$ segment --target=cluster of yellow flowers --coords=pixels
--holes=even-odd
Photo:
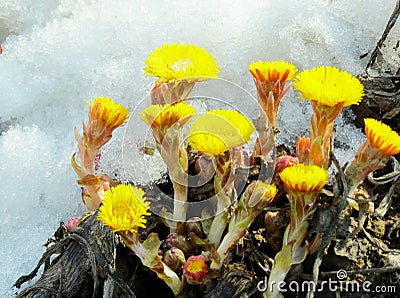
[[[211,269],[220,268],[230,248],[238,242],[258,214],[271,203],[278,191],[277,187],[260,180],[249,182],[230,218],[227,210],[232,198],[236,199],[233,178],[228,176],[241,166],[240,153],[244,152],[243,145],[248,143],[256,127],[259,134],[254,146],[253,156],[268,155],[259,148],[266,148],[267,134],[263,135],[263,129],[272,128],[275,134],[280,102],[290,88],[289,82],[294,79],[293,86],[305,100],[311,101],[313,110],[311,121],[310,138],[299,137],[296,148],[296,156],[281,162],[277,175],[282,183],[291,204],[291,221],[285,234],[283,243],[271,273],[271,280],[275,281],[276,275],[285,276],[295,255],[305,257],[308,251],[303,245],[309,220],[313,213],[320,193],[330,177],[327,172],[330,163],[331,138],[335,119],[346,106],[359,103],[364,95],[363,87],[359,80],[346,72],[330,66],[322,66],[300,72],[293,64],[283,61],[258,61],[248,65],[256,87],[260,113],[260,120],[268,125],[260,128],[241,113],[233,110],[212,110],[198,117],[188,130],[186,146],[182,128],[196,117],[196,110],[186,101],[195,83],[218,77],[219,67],[214,57],[202,48],[189,44],[174,44],[164,45],[150,53],[146,61],[145,74],[157,78],[152,97],[152,104],[143,110],[141,118],[151,129],[158,149],[168,168],[174,190],[174,209],[173,220],[186,221],[188,158],[187,145],[195,151],[213,161],[215,167],[214,188],[218,199],[216,215],[213,220],[205,242],[218,248],[212,257]],[[150,266],[177,294],[183,287],[175,272],[159,260],[160,258],[140,243],[137,236],[139,227],[144,229],[150,206],[142,189],[124,184],[109,188],[95,173],[95,159],[101,148],[110,140],[113,130],[123,125],[129,117],[128,109],[105,97],[99,97],[89,104],[88,124],[83,126],[83,137],[75,132],[78,144],[78,163],[73,155],[72,165],[82,181],[95,181],[86,185],[92,200],[87,205],[90,210],[99,209],[98,219],[121,235],[128,245],[141,259],[143,263],[157,265],[157,269]],[[351,195],[370,172],[383,167],[390,156],[400,152],[400,136],[386,125],[374,119],[365,119],[366,140],[345,172]],[[207,272],[208,257],[192,255],[182,269],[189,282],[195,284],[201,283]],[[176,232],[176,225],[171,227],[171,232]],[[228,233],[223,234],[229,222]],[[185,258],[180,255],[181,264]],[[158,260],[149,260],[150,256]],[[291,261],[286,261],[288,255]]]

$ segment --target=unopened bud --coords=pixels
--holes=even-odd
[[[285,168],[293,166],[298,164],[299,163],[299,159],[297,157],[289,156],[291,155],[286,155],[284,156],[280,156],[276,158],[275,163],[275,175],[278,174],[284,170]]]
[[[71,217],[68,221],[66,227],[68,232],[72,232],[76,228],[77,224],[81,217]]]
[[[170,248],[174,247],[178,248],[184,252],[184,254],[188,254],[192,249],[193,247],[190,241],[191,240],[188,240],[183,236],[176,233],[173,233],[169,234],[166,240],[166,244],[168,248]]]
[[[175,247],[172,247],[172,248],[168,250],[165,252],[163,257],[164,263],[174,271],[178,271],[178,270],[182,269],[184,263],[186,262],[184,253],[179,249]]]
[[[299,160],[300,163],[306,163],[309,157],[310,147],[310,138],[303,137],[299,137],[296,144],[296,156]]]
[[[194,218],[190,218],[186,223],[185,221],[185,226],[186,232],[189,234],[191,232],[195,233],[197,236],[202,237],[204,236],[202,227],[201,220],[199,217],[192,217]]]

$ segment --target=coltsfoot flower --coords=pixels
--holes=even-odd
[[[129,117],[129,113],[127,108],[123,106],[116,103],[112,100],[107,97],[98,97],[91,103],[87,101],[89,105],[89,111],[88,113],[89,121],[87,126],[90,131],[88,131],[88,137],[94,140],[96,145],[102,146],[104,141],[100,140],[100,138],[108,141],[111,136],[112,131],[118,127],[124,124]]]
[[[187,152],[183,137],[183,126],[189,122],[196,113],[195,109],[191,106],[183,102],[179,102],[174,104],[154,105],[147,107],[142,113],[142,120],[148,124],[151,129],[156,142],[157,148],[168,168],[170,177],[172,181],[174,190],[174,208],[173,219],[177,221],[184,221],[186,218],[186,211],[187,205],[183,203],[187,202],[187,187],[188,183],[187,179],[188,161]],[[171,226],[171,232],[174,230]]]
[[[100,155],[100,149],[111,139],[113,131],[124,124],[129,117],[129,112],[125,107],[116,103],[107,97],[97,97],[92,103],[88,102],[89,106],[88,119],[88,124],[83,123],[83,135],[79,135],[77,128],[75,128],[75,136],[78,146],[78,162],[76,159],[76,153],[74,153],[71,159],[71,164],[81,181],[84,181],[88,175],[93,176],[99,164]],[[87,201],[86,207],[90,210],[96,210],[99,206],[102,200],[103,190],[100,188],[95,188],[89,185],[85,184],[87,188],[89,195],[91,199]]]
[[[400,153],[400,136],[387,125],[375,119],[369,118],[364,119],[365,125],[365,131],[366,137],[372,146],[380,151],[383,155],[390,156]]]
[[[309,165],[299,164],[294,166],[285,168],[280,174],[280,178],[284,185],[284,187],[288,194],[288,198],[292,206],[291,215],[291,219],[292,231],[294,231],[299,223],[306,220],[313,210],[314,204],[318,197],[318,195],[328,180],[329,176],[326,170],[314,165]]]
[[[290,193],[310,193],[319,192],[323,188],[326,183],[329,176],[326,170],[314,165],[309,165],[299,164],[292,167],[288,167],[283,170],[280,174],[280,178],[283,183],[286,190]]]
[[[122,232],[127,234],[132,233],[137,233],[139,228],[145,228],[146,220],[145,216],[149,216],[151,214],[148,210],[150,203],[145,198],[143,189],[129,185],[121,184],[114,187],[112,187],[105,193],[103,202],[99,209],[99,214],[97,218],[116,232]]]
[[[189,138],[188,143],[197,151],[215,156],[223,155],[227,151],[231,149],[244,144],[248,142],[254,130],[254,127],[249,119],[247,119],[244,115],[232,110],[212,110],[201,116],[194,122],[189,131]]]
[[[254,126],[244,115],[232,110],[212,110],[201,116],[194,122],[188,134],[188,144],[201,153],[210,155],[215,157],[216,165],[216,173],[214,176],[214,189],[217,196],[218,197],[216,215],[213,220],[208,237],[209,242],[217,246],[221,239],[223,233],[227,224],[227,207],[231,204],[232,194],[234,186],[234,174],[236,165],[240,164],[239,158],[242,154],[230,154],[229,150],[235,150],[240,146],[248,142],[254,130]]]
[[[208,274],[207,262],[209,261],[207,257],[200,255],[196,255],[198,256],[190,256],[184,265],[183,269],[183,273],[186,278],[187,282],[190,284],[201,284]]]
[[[314,165],[309,165],[300,164],[286,168],[280,173],[280,177],[288,194],[288,198],[291,204],[290,213],[290,225],[288,225],[284,234],[281,251],[276,254],[275,259],[268,282],[268,289],[272,289],[272,286],[284,280],[292,265],[302,263],[308,254],[308,247],[303,245],[310,219],[315,210],[315,203],[319,193],[326,183],[328,178],[328,173],[324,169]],[[273,293],[269,291],[265,296],[269,296],[275,297]]]
[[[162,144],[164,137],[167,133],[170,128],[175,125],[180,128],[186,124],[192,119],[196,112],[196,110],[191,106],[182,102],[174,104],[156,105],[151,105],[143,110],[141,114],[141,119],[149,125],[153,132],[153,134],[157,143]]]
[[[359,80],[346,71],[340,71],[337,67],[321,66],[309,70],[305,70],[297,75],[293,83],[294,88],[300,92],[303,99],[309,100],[315,102],[319,105],[334,107],[340,104],[343,106],[348,106],[359,103],[364,95],[363,86]]]
[[[165,44],[151,52],[145,62],[146,66],[144,69],[146,75],[158,78],[157,83],[167,83],[183,79],[199,81],[218,77],[219,70],[219,66],[214,57],[204,49],[195,45],[182,43],[182,44],[175,43],[171,44]]]
[[[376,170],[384,168],[390,156],[400,153],[400,136],[387,125],[375,119],[368,118],[364,119],[366,140],[360,147],[357,152],[354,159],[345,172],[349,191],[349,196],[352,197],[356,188],[368,175],[370,173]]]
[[[268,61],[264,62],[260,60],[249,65],[249,69],[253,77],[259,80],[267,81],[273,84],[279,80],[281,83],[292,80],[296,74],[298,70],[294,65],[283,60],[273,61]]]
[[[292,80],[298,71],[296,67],[292,64],[282,60],[277,61],[259,61],[249,64],[249,70],[253,77],[257,90],[258,100],[261,111],[262,119],[265,115],[268,119],[269,123],[272,127],[276,126],[279,105],[289,88],[285,86],[286,82]]]
[[[346,72],[330,66],[322,66],[309,70],[305,70],[296,77],[293,83],[294,88],[300,92],[303,99],[312,101],[312,106],[314,111],[311,120],[310,143],[311,141],[309,158],[311,163],[327,169],[329,164],[330,144],[331,135],[333,130],[333,122],[337,116],[341,113],[343,107],[359,103],[364,95],[363,86],[358,79]]]

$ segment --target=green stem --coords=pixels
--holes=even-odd
[[[257,214],[253,214],[236,224],[231,228],[231,225],[228,232],[224,237],[217,250],[217,252],[220,258],[219,261],[213,260],[210,266],[211,269],[217,269],[221,268],[224,261],[228,255],[228,252],[232,246],[236,245],[241,238],[245,233],[247,228],[251,225],[255,218],[258,213]]]

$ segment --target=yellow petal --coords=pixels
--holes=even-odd
[[[269,81],[273,83],[279,79],[281,83],[292,80],[296,74],[298,70],[294,65],[283,60],[275,61],[268,61],[264,62],[260,60],[249,65],[249,69],[251,73],[254,78],[263,81]]]
[[[290,192],[310,193],[315,192],[319,192],[323,187],[326,183],[329,176],[326,170],[314,165],[309,165],[299,164],[292,167],[285,168],[280,174],[280,178],[284,184],[285,189]]]
[[[174,43],[172,44],[165,44],[151,52],[148,56],[145,62],[146,66],[144,69],[146,75],[158,78],[158,83],[165,83],[183,79],[206,80],[210,78],[218,78],[219,67],[214,57],[204,49],[194,45],[182,43],[183,44]]]
[[[385,155],[391,156],[400,153],[400,136],[387,125],[375,119],[369,118],[364,119],[365,125],[365,133],[367,138],[373,147],[377,148],[379,150]]]
[[[216,156],[223,154],[230,149],[244,144],[249,141],[250,137],[254,130],[254,128],[250,120],[243,115],[233,110],[212,110],[201,116],[194,122],[189,132],[189,137],[188,144],[201,153],[207,153]]]
[[[341,71],[335,67],[325,66],[321,66],[310,70],[305,70],[298,75],[296,77],[293,83],[294,88],[300,92],[303,98],[307,100],[316,101],[319,105],[334,106],[340,103],[344,103],[344,106],[348,106],[354,104],[358,104],[364,95],[363,86],[358,79],[354,77],[346,71]]]
[[[139,227],[145,228],[146,219],[143,217],[151,214],[148,212],[149,204],[145,199],[143,190],[137,187],[133,187],[132,185],[121,184],[114,187],[112,187],[105,193],[103,202],[99,209],[98,221],[99,219],[106,225],[112,228],[116,232],[136,233]]]

